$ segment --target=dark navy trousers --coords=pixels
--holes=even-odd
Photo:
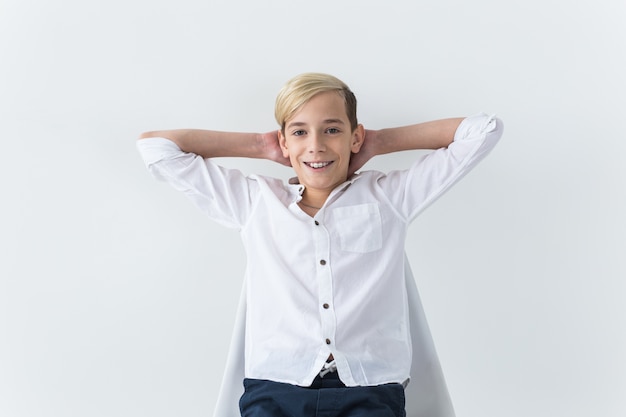
[[[340,381],[336,373],[329,373],[322,378],[318,376],[310,387],[303,387],[271,381],[254,379],[244,379],[244,386],[245,390],[240,400],[241,417],[406,417],[404,390],[402,384],[386,384],[377,386],[347,387]]]

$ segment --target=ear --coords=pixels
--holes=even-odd
[[[286,139],[282,131],[283,130],[278,130],[278,139],[279,145],[282,151],[283,157],[288,158],[289,158],[289,152],[287,146]]]
[[[352,134],[351,151],[354,153],[358,153],[362,146],[364,142],[365,134],[365,130],[362,124],[359,124]]]

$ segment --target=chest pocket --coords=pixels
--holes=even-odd
[[[331,213],[334,218],[335,228],[339,236],[340,245],[342,250],[353,252],[364,253],[379,250],[382,246],[382,223],[379,208],[377,202],[357,205],[349,206],[335,208]]]

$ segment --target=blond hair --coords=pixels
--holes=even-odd
[[[287,121],[291,119],[301,106],[308,102],[314,96],[324,92],[335,91],[344,99],[346,107],[346,111],[352,130],[356,129],[358,124],[356,115],[357,101],[355,95],[344,82],[331,75],[320,73],[305,73],[297,76],[288,81],[279,92],[276,99],[275,110],[275,117],[283,133]]]

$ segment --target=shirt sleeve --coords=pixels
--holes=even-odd
[[[258,187],[256,181],[246,176],[238,170],[225,168],[217,165],[210,159],[205,159],[196,154],[183,152],[174,142],[164,138],[150,138],[137,140],[137,147],[148,170],[157,180],[164,181],[168,183],[191,199],[196,206],[216,222],[231,228],[242,228],[252,211],[253,204],[258,193]]]
[[[435,201],[476,166],[496,145],[503,133],[503,125],[501,119],[481,113],[464,119],[456,130],[453,142],[447,147],[436,150],[416,160],[407,171],[393,171],[381,180],[388,191],[391,200],[408,222],[412,221],[420,213]]]

